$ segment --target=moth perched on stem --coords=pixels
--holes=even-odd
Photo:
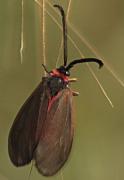
[[[57,173],[67,160],[71,150],[73,140],[74,130],[73,121],[72,106],[73,96],[78,95],[78,93],[74,92],[69,88],[69,84],[77,80],[74,78],[69,78],[70,74],[70,69],[76,65],[76,64],[88,62],[96,62],[100,67],[104,66],[101,60],[94,58],[90,58],[78,59],[74,60],[67,65],[67,29],[65,15],[64,11],[62,7],[58,5],[54,5],[60,12],[62,17],[63,31],[63,42],[64,58],[64,62],[62,66],[49,72],[43,64],[43,66],[46,72],[47,72],[47,76],[42,78],[42,81],[27,100],[21,108],[17,115],[13,124],[10,131],[8,141],[8,147],[9,155],[11,160],[15,166],[23,166],[29,163],[34,160],[37,168],[40,173],[45,176],[51,176]]]

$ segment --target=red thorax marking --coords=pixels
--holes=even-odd
[[[53,71],[49,74],[54,77],[59,77],[63,79],[65,83],[66,82],[69,82],[68,76],[67,76],[62,73],[60,73],[57,69],[53,69],[55,70],[51,70]]]
[[[48,111],[49,111],[53,103],[55,102],[59,95],[59,92],[56,96],[52,97],[50,98],[52,99],[49,99],[48,107]]]

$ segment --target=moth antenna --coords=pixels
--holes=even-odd
[[[68,57],[67,53],[68,55],[67,48],[67,27],[65,13],[63,9],[60,5],[56,5],[55,3],[54,7],[58,8],[60,12],[62,17],[63,31],[63,49],[64,53],[63,51],[64,55],[64,66],[68,65],[67,64],[67,55]]]
[[[102,60],[101,60],[94,58],[83,58],[85,59],[81,59],[73,60],[66,68],[67,71],[71,69],[74,65],[81,63],[94,62],[98,64],[100,69],[103,65],[103,64]]]
[[[49,72],[44,64],[42,64],[43,67],[46,73],[50,74],[50,72]]]

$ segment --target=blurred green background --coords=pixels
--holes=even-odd
[[[86,65],[80,65],[73,69],[71,75],[78,78],[78,82],[71,87],[80,92],[80,97],[74,97],[75,105],[75,113],[76,129],[72,151],[68,161],[62,170],[64,180],[120,180],[124,179],[124,99],[124,88],[112,75],[107,68],[109,68],[124,82],[124,0],[72,0],[69,15],[69,22],[72,23],[79,33],[89,41],[91,45],[95,46],[101,57],[104,57],[106,66],[99,70],[95,64],[91,65],[98,78],[114,105],[113,109],[101,91],[98,84],[93,77]],[[43,62],[42,51],[42,9],[32,0],[24,0],[24,39],[23,62],[21,65],[20,51],[21,39],[21,14],[22,10],[21,4],[22,0],[0,0],[0,180],[23,180],[27,179],[31,165],[20,168],[15,168],[9,159],[8,154],[7,140],[9,131],[18,110],[25,100],[40,81],[43,74],[43,70],[41,66]],[[61,31],[48,15],[46,15],[46,47],[47,65],[48,69],[54,69],[61,41]],[[96,57],[78,37],[69,27],[68,32],[83,54],[87,57]],[[69,41],[69,60],[77,58],[81,56]],[[46,178],[40,175],[34,167],[32,171],[30,179],[40,180],[45,180]],[[66,11],[69,1],[67,0],[60,1],[48,0],[52,4],[59,3]],[[46,9],[61,23],[60,18],[46,2]],[[53,180],[63,180],[59,172],[57,175],[48,179]]]

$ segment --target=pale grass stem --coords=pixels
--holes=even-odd
[[[23,57],[24,43],[24,32],[23,34],[24,28],[24,0],[22,0],[21,3],[21,10],[22,8],[21,13],[21,40],[20,53],[21,65],[23,62]]]

